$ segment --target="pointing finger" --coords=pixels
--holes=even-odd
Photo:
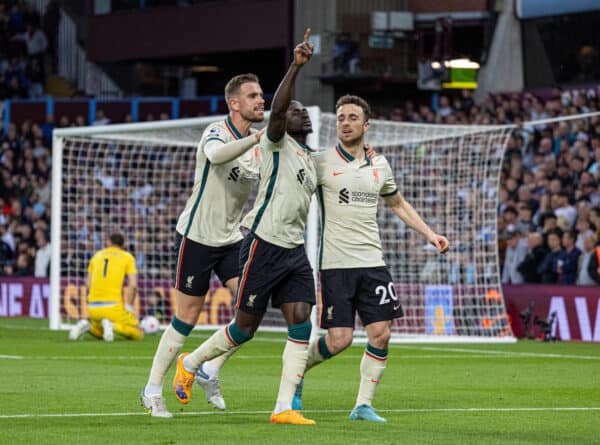
[[[308,43],[308,41],[310,37],[311,32],[311,28],[307,28],[305,33],[304,36],[304,43]]]

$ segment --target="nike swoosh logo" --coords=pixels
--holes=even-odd
[[[344,172],[333,172],[333,176],[338,176],[344,174]]]
[[[396,311],[401,307],[401,304],[396,305],[398,306],[394,305],[393,307],[393,310]]]
[[[201,379],[208,380],[210,379],[210,376],[208,374],[204,372],[202,366],[196,371],[196,376],[200,377]]]

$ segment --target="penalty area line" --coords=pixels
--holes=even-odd
[[[575,412],[600,411],[600,407],[524,407],[488,408],[468,407],[466,408],[432,408],[410,409],[378,409],[379,412],[387,413],[408,414],[467,412]],[[101,417],[118,417],[141,416],[148,416],[148,414],[143,412],[122,412],[120,413],[59,413],[0,414],[0,419],[55,418]],[[195,412],[183,412],[175,413],[175,416],[221,416],[244,415],[267,415],[273,412],[260,409],[255,411],[233,411],[225,412],[217,411]],[[326,414],[347,413],[349,409],[332,409],[330,410],[303,410],[304,413]]]

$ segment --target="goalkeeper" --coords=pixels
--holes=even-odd
[[[139,340],[143,338],[143,333],[134,314],[133,304],[135,300],[137,288],[137,273],[134,256],[124,249],[124,236],[119,233],[113,233],[108,238],[107,247],[94,254],[89,263],[87,280],[89,320],[81,320],[69,331],[69,339],[74,340],[80,339],[88,331],[95,337],[113,342],[115,333],[133,340]],[[124,281],[127,276],[128,288],[125,307],[123,303],[122,290]]]

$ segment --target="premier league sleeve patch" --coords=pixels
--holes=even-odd
[[[207,135],[207,139],[214,139],[212,138],[219,139],[223,139],[223,132],[221,128],[217,126],[212,126],[208,131]]]

